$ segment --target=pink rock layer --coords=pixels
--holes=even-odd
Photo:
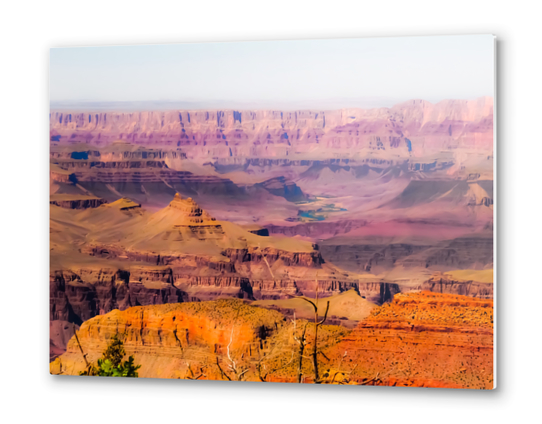
[[[95,145],[106,145],[120,139],[136,144],[148,146],[180,146],[189,158],[266,157],[284,157],[298,154],[318,157],[320,153],[340,150],[348,157],[362,149],[377,151],[391,150],[404,156],[418,156],[433,152],[458,149],[491,150],[493,143],[493,98],[485,97],[473,100],[445,100],[435,104],[421,100],[412,100],[387,108],[365,109],[345,109],[329,111],[218,110],[125,112],[93,112],[53,111],[50,115],[51,140],[57,142],[80,142]]]

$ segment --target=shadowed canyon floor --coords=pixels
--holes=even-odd
[[[225,378],[215,360],[227,368],[228,358],[224,350],[232,331],[239,333],[232,342],[241,357],[249,357],[247,378],[263,381],[298,381],[289,348],[295,344],[292,319],[296,320],[296,332],[314,318],[313,301],[321,318],[329,301],[329,311],[321,328],[322,382],[372,384],[491,388],[492,325],[481,321],[456,321],[456,313],[485,317],[492,313],[493,285],[493,101],[488,97],[470,101],[451,100],[434,104],[416,99],[390,108],[325,111],[206,111],[94,112],[52,111],[50,118],[50,359],[66,373],[74,373],[80,368],[72,335],[76,329],[95,360],[113,334],[113,320],[124,335],[127,352],[133,352],[142,365],[142,377],[190,378],[205,368],[206,378]],[[149,321],[149,334],[131,334],[129,330]],[[312,382],[309,360],[302,364],[303,381]],[[309,353],[312,327],[305,329]],[[172,331],[180,321],[193,325]],[[267,358],[255,366],[255,354]],[[411,365],[419,367],[417,373],[406,372]],[[243,343],[252,348],[244,353]]]

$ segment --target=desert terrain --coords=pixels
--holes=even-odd
[[[470,100],[446,100],[435,104],[415,99],[388,108],[284,111],[274,110],[179,110],[123,112],[52,110],[50,116],[50,367],[52,374],[78,374],[85,369],[85,360],[96,361],[115,334],[123,341],[126,351],[140,366],[139,377],[492,389],[493,376],[493,99],[486,97]]]

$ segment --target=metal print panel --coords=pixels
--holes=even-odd
[[[176,379],[486,389],[494,389],[494,37],[490,35],[67,48],[50,50],[50,370],[51,374]]]

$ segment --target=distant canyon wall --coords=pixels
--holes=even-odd
[[[345,109],[329,111],[221,110],[122,112],[92,112],[52,111],[50,115],[50,130],[51,142],[66,143],[83,143],[99,146],[104,146],[120,140],[149,147],[164,147],[179,148],[190,158],[265,157],[290,157],[298,155],[309,157],[322,157],[336,154],[336,157],[354,157],[359,152],[365,150],[385,155],[390,151],[403,157],[416,156],[444,150],[465,149],[491,152],[493,144],[493,98],[484,97],[474,100],[447,100],[434,104],[421,100],[411,100],[389,108],[363,109]]]

